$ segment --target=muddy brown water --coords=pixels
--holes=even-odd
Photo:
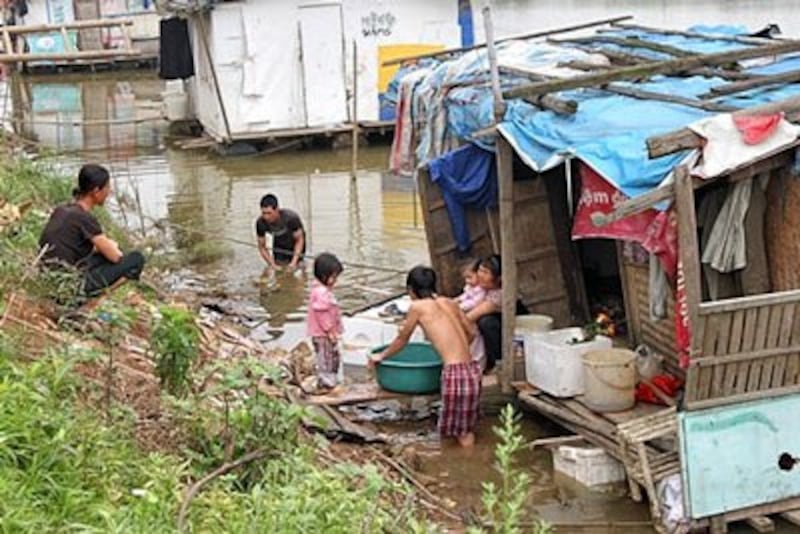
[[[260,310],[264,339],[290,345],[302,336],[308,276],[297,278],[281,274],[274,278],[265,276],[264,265],[255,248],[254,222],[259,212],[258,201],[267,191],[277,194],[283,205],[297,211],[305,222],[311,252],[332,251],[348,262],[371,265],[375,268],[347,267],[336,290],[344,309],[352,309],[401,291],[405,277],[398,272],[428,260],[424,233],[411,179],[394,177],[385,172],[389,149],[385,146],[362,148],[357,178],[350,177],[350,151],[323,150],[292,152],[271,155],[223,158],[206,151],[185,151],[169,148],[166,124],[159,119],[162,82],[150,74],[37,77],[12,90],[17,130],[48,148],[66,152],[56,161],[71,172],[85,161],[106,163],[114,173],[114,185],[126,206],[126,217],[116,217],[136,233],[142,229],[139,213],[144,215],[146,231],[156,232],[153,222],[166,229],[171,245],[188,259],[184,270],[173,279],[174,284],[219,294],[243,308]],[[412,442],[420,471],[439,480],[436,493],[457,502],[459,508],[479,507],[483,480],[498,480],[493,466],[495,416],[481,419],[477,445],[471,452],[437,442],[433,418],[413,423],[383,423],[382,429]],[[646,505],[631,502],[620,485],[604,491],[590,490],[553,474],[551,455],[546,449],[535,449],[519,454],[518,463],[532,477],[533,489],[529,499],[529,511],[555,523],[647,520],[649,513]],[[525,417],[522,427],[526,441],[562,433],[556,426],[536,417]],[[648,527],[562,529],[558,532],[654,532]],[[795,532],[787,526],[779,525],[778,532]],[[732,531],[748,531],[737,526]]]

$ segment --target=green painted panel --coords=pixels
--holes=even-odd
[[[716,515],[725,512],[800,496],[800,464],[788,471],[779,469],[778,458],[786,452],[793,457],[800,457],[800,394],[693,412],[684,412],[679,415],[683,477],[687,503],[691,517],[696,519]]]

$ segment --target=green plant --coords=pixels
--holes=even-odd
[[[195,323],[193,314],[186,310],[174,307],[163,306],[159,309],[160,316],[151,334],[150,344],[156,358],[156,370],[162,386],[172,395],[181,396],[186,392],[191,382],[191,371],[192,365],[196,358],[199,346],[199,331]]]
[[[485,511],[484,525],[490,528],[492,532],[504,534],[517,534],[523,531],[524,507],[530,493],[531,478],[528,474],[514,466],[514,457],[524,445],[519,426],[519,417],[515,412],[513,407],[509,404],[501,410],[500,425],[493,429],[500,440],[495,450],[495,468],[500,476],[500,484],[498,488],[493,482],[484,482],[482,501]],[[547,525],[538,521],[533,524],[531,531],[535,534],[550,534],[551,528]],[[472,532],[481,532],[481,529],[473,529]]]

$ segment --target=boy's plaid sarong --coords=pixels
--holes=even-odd
[[[461,436],[474,431],[479,415],[479,407],[482,382],[481,369],[478,362],[471,361],[460,363],[444,365],[441,377],[441,409],[439,421],[439,432],[442,437],[454,437]]]
[[[335,387],[338,381],[338,372],[340,364],[340,352],[337,344],[333,342],[326,336],[313,336],[312,341],[315,352],[316,371],[322,385],[326,387]]]

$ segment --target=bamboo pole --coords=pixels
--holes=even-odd
[[[353,39],[353,100],[352,123],[352,150],[351,175],[354,179],[357,175],[358,165],[358,150],[359,134],[358,111],[358,59],[357,42]]]
[[[494,43],[497,44],[512,40],[524,40],[581,30],[632,19],[632,16],[626,15],[605,19],[547,30],[513,36],[500,39]],[[452,48],[428,53],[406,56],[389,60],[382,63],[383,66],[388,66],[400,64],[410,60],[415,60],[440,57],[455,54],[463,53],[487,47],[488,41],[487,37],[487,43],[466,47]]]
[[[701,147],[703,139],[687,127],[672,132],[648,138],[646,142],[650,158],[656,158],[683,150]],[[740,110],[733,113],[734,116],[767,115],[785,111],[788,120],[793,121],[800,120],[800,95],[791,98],[779,101]]]
[[[228,141],[232,141],[232,135],[229,121],[223,97],[221,91],[216,69],[213,58],[210,51],[210,47],[208,41],[207,29],[204,18],[205,14],[201,13],[197,15],[199,31],[203,47],[209,66],[214,86]]]
[[[579,88],[600,86],[614,81],[631,80],[658,75],[665,75],[677,73],[705,66],[716,66],[747,59],[784,54],[800,51],[800,42],[790,41],[732,51],[659,61],[653,61],[636,65],[614,69],[605,72],[588,74],[565,79],[550,80],[510,89],[503,94],[504,98],[516,98],[533,96]]]
[[[500,223],[500,242],[502,258],[502,270],[501,274],[503,298],[502,311],[502,340],[501,344],[502,366],[500,374],[501,389],[503,393],[511,393],[514,369],[513,336],[516,322],[515,315],[517,288],[514,241],[513,219],[514,215],[513,194],[513,149],[502,136],[498,136],[496,143],[496,157],[498,174]],[[492,79],[492,86],[494,97],[494,115],[496,123],[502,122],[505,112],[505,104],[501,92],[491,8],[487,5],[483,10],[488,55]]]

